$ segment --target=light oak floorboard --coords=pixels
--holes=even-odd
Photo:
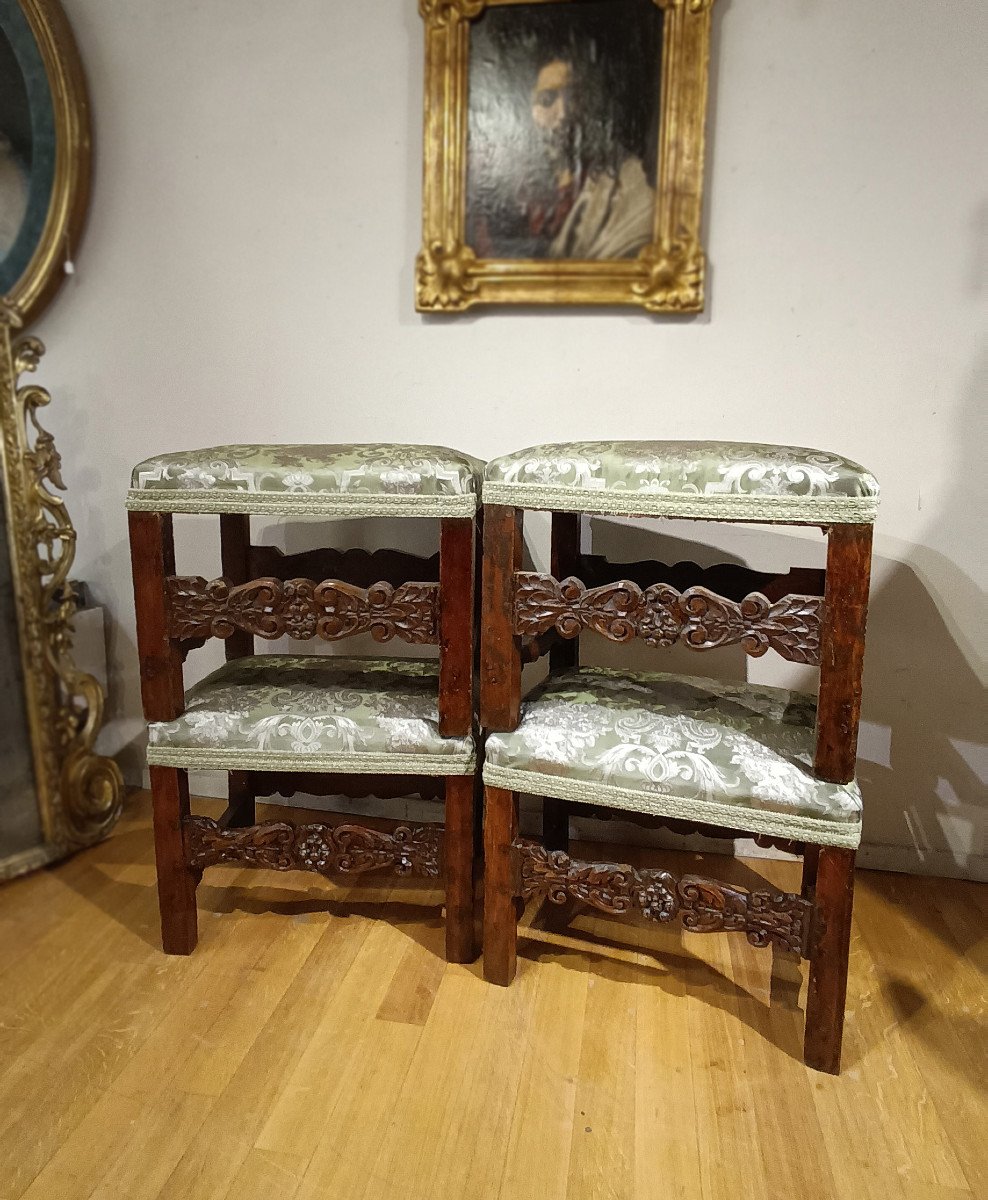
[[[988,1194],[985,1007],[987,889],[971,883],[858,872],[843,1073],[838,1079],[807,1070],[801,1060],[806,965],[733,935],[688,935],[679,929],[613,919],[579,906],[525,913],[515,983],[507,990],[484,984],[479,967],[444,964],[440,892],[383,877],[331,882],[313,875],[227,868],[207,871],[199,891],[200,947],[187,959],[160,953],[148,797],[138,794],[113,839],[63,864],[0,888],[0,1200],[315,1200],[329,1194],[338,1200],[581,1200],[724,1199],[970,1200]],[[697,872],[749,885],[757,875],[786,890],[798,887],[798,865],[595,846],[591,857]]]

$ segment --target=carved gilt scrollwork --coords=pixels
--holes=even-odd
[[[374,830],[359,825],[310,823],[297,825],[278,821],[266,822],[244,828],[223,828],[212,818],[194,815],[185,820],[186,857],[190,867],[197,871],[222,863],[238,863],[276,870],[307,870],[325,875],[356,874],[389,870],[401,876],[414,875],[433,878],[441,875],[442,828],[438,826],[399,826],[389,832]]]
[[[813,903],[795,894],[766,891],[754,892],[706,878],[686,874],[679,878],[664,870],[638,869],[626,864],[580,862],[571,858],[563,851],[549,851],[539,844],[518,838],[512,846],[518,858],[519,895],[526,899],[536,895],[559,905],[571,897],[607,914],[625,915],[637,912],[647,919],[665,923],[678,919],[690,932],[744,932],[752,945],[762,947],[772,944],[808,957]]]
[[[452,19],[472,19],[480,15],[486,6],[487,0],[419,0],[419,13],[424,20],[438,26],[445,26]]]
[[[36,784],[45,839],[54,854],[90,843],[105,835],[120,816],[123,783],[118,766],[111,760],[92,752],[102,720],[104,696],[98,680],[78,670],[72,659],[72,621],[79,603],[68,577],[75,555],[76,533],[63,499],[55,493],[64,490],[60,457],[52,436],[39,422],[38,411],[50,403],[50,393],[36,385],[21,385],[21,377],[36,370],[45,351],[42,342],[28,335],[12,343],[9,332],[20,323],[17,315],[0,301],[1,374],[4,480],[12,573],[17,607],[28,720],[31,732]]]
[[[671,646],[679,642],[698,651],[739,643],[748,654],[757,657],[772,649],[789,661],[818,665],[823,597],[788,595],[773,603],[756,591],[737,603],[697,585],[681,592],[667,584],[655,584],[643,589],[629,579],[589,589],[573,576],[558,582],[553,576],[521,571],[515,575],[515,632],[521,635],[540,635],[554,628],[564,638],[575,638],[585,628],[620,643],[639,637],[651,646]]]
[[[171,636],[180,640],[207,637],[228,638],[237,629],[269,640],[285,635],[304,641],[316,637],[333,642],[368,631],[378,643],[397,637],[412,644],[435,644],[438,640],[438,584],[410,582],[396,586],[381,581],[365,589],[336,580],[292,579],[284,582],[266,577],[235,586],[222,577],[208,582],[200,577],[171,576],[166,580],[169,604],[169,628]]]

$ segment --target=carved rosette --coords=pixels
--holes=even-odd
[[[215,820],[202,816],[189,816],[185,822],[186,857],[191,868],[200,872],[211,865],[237,863],[281,871],[306,870],[326,875],[357,874],[389,870],[401,876],[414,875],[433,878],[441,875],[442,828],[438,826],[399,826],[388,833],[356,825],[311,823],[298,825],[278,821],[266,822],[244,828],[222,828]]]
[[[757,657],[772,649],[789,661],[818,665],[824,598],[790,594],[773,603],[760,593],[752,593],[737,603],[697,585],[680,592],[668,584],[656,584],[644,589],[626,579],[590,589],[573,576],[560,581],[549,575],[521,571],[515,575],[515,633],[522,635],[538,635],[554,629],[564,638],[574,638],[587,628],[610,640],[622,643],[639,637],[650,646],[671,646],[679,642],[698,651],[739,643],[748,654]]]
[[[636,868],[625,864],[580,862],[561,851],[550,851],[537,843],[518,838],[512,845],[518,861],[518,894],[525,899],[536,896],[560,905],[571,897],[607,914],[624,915],[638,912],[646,919],[666,923],[679,919],[690,932],[744,932],[752,945],[762,947],[772,944],[808,957],[813,903],[795,894],[766,891],[753,892],[699,876],[685,875],[677,879],[671,872]]]
[[[417,301],[420,309],[448,311],[456,311],[467,307],[472,296],[477,293],[478,283],[471,276],[471,270],[477,259],[471,248],[458,242],[445,244],[437,239],[426,245],[417,257],[416,270]]]
[[[35,372],[45,351],[41,341],[28,335],[11,344],[10,331],[20,323],[17,315],[0,301],[0,361],[5,495],[11,563],[19,626],[29,726],[31,730],[36,784],[45,838],[55,854],[90,843],[107,834],[120,816],[123,784],[117,763],[92,752],[102,720],[104,697],[97,679],[76,669],[72,659],[72,621],[78,602],[68,578],[75,554],[76,533],[63,499],[54,492],[66,490],[61,475],[61,460],[52,436],[39,424],[38,411],[50,403],[50,393],[37,385],[20,385],[22,375]]]
[[[637,260],[642,269],[642,276],[632,283],[631,289],[648,311],[700,312],[703,307],[703,290],[705,274],[705,257],[697,245],[685,246],[676,244],[670,247],[659,245],[650,246],[641,251]]]
[[[200,577],[171,576],[166,581],[169,606],[169,632],[177,640],[207,637],[229,638],[237,629],[270,640],[286,635],[302,641],[317,637],[331,642],[367,632],[378,642],[386,642],[396,637],[411,644],[436,644],[438,640],[438,584],[411,582],[395,586],[381,581],[365,589],[336,580],[292,579],[284,582],[269,577],[234,585],[222,578],[207,582]]]

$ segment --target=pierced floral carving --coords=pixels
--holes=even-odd
[[[573,638],[587,628],[613,641],[624,642],[639,637],[651,646],[671,646],[679,642],[693,649],[704,650],[739,643],[748,654],[757,657],[772,649],[791,662],[819,664],[819,644],[824,598],[790,594],[773,603],[756,591],[737,603],[697,585],[681,592],[667,584],[656,584],[643,589],[629,579],[589,589],[573,576],[558,582],[553,576],[521,571],[515,575],[515,633],[534,636],[555,629],[563,638]]]
[[[378,643],[397,637],[412,644],[435,644],[438,640],[438,584],[411,582],[395,586],[381,581],[365,589],[336,580],[291,579],[284,582],[274,578],[260,578],[237,586],[222,578],[206,582],[202,577],[168,577],[170,636],[180,640],[207,637],[228,638],[238,629],[269,640],[286,635],[302,641],[316,637],[333,642],[368,631]]]
[[[687,874],[679,878],[664,870],[637,869],[626,864],[580,862],[571,858],[563,851],[549,851],[538,843],[518,838],[513,845],[519,863],[519,894],[526,899],[537,895],[559,905],[571,897],[607,914],[624,915],[637,911],[647,919],[665,923],[678,919],[691,932],[744,932],[752,946],[764,947],[772,943],[807,958],[813,908],[811,902],[795,894],[764,891],[752,892],[713,880]]]
[[[295,825],[285,822],[266,822],[244,828],[222,828],[214,819],[192,815],[185,820],[187,861],[196,872],[220,863],[240,863],[275,870],[308,870],[325,875],[352,874],[390,870],[399,875],[440,876],[442,829],[438,826],[399,826],[387,833],[352,824],[331,825],[319,823]]]

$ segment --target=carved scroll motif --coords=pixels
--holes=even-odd
[[[629,579],[589,589],[574,576],[560,581],[549,575],[521,571],[515,575],[515,633],[535,636],[554,628],[564,638],[573,638],[587,628],[613,641],[624,642],[639,637],[651,646],[671,646],[679,642],[699,651],[738,643],[751,656],[762,656],[770,647],[790,661],[817,665],[824,598],[790,594],[773,603],[756,591],[737,603],[697,585],[681,592],[667,584],[655,584],[643,589]]]
[[[640,869],[625,864],[580,862],[561,851],[549,851],[539,844],[518,838],[513,845],[519,860],[519,894],[525,898],[540,896],[560,905],[571,897],[607,914],[624,915],[637,911],[647,919],[665,923],[680,919],[685,929],[694,932],[745,932],[751,945],[762,947],[774,942],[778,947],[808,956],[813,907],[811,902],[795,894],[764,891],[753,892],[699,876],[685,875],[678,879],[668,871]]]
[[[369,631],[376,641],[385,642],[396,636],[412,644],[435,644],[438,640],[438,584],[410,582],[395,587],[383,581],[364,589],[336,580],[292,579],[284,582],[266,577],[235,586],[222,578],[207,582],[203,578],[174,576],[166,579],[169,601],[170,635],[179,640],[204,637],[228,638],[237,629],[271,640],[286,634],[301,641],[311,639],[338,640]]]
[[[352,874],[391,870],[400,875],[440,876],[442,828],[438,826],[399,826],[388,833],[356,825],[301,824],[273,821],[242,828],[222,828],[214,819],[192,815],[185,822],[187,861],[196,872],[221,863],[240,863],[275,870],[309,870],[325,875]]]

